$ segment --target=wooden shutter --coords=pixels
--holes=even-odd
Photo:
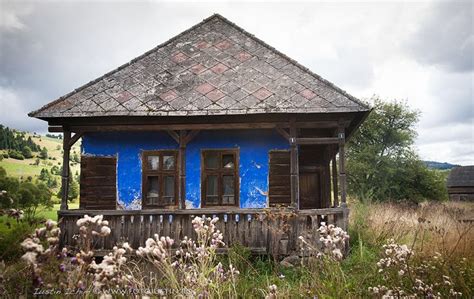
[[[80,209],[87,209],[115,210],[117,206],[117,201],[116,197],[117,193],[116,177],[117,159],[114,157],[101,157],[81,156],[81,163],[80,188]]]
[[[289,205],[291,202],[290,173],[290,152],[285,150],[277,150],[269,152],[269,206],[282,205]]]

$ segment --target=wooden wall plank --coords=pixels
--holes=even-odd
[[[117,159],[114,157],[81,156],[80,197],[80,209],[92,209],[113,210],[117,208],[117,200],[116,195],[117,191],[116,182],[116,167]]]

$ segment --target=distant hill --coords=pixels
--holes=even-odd
[[[47,134],[46,136],[14,129],[10,129],[6,130],[6,127],[0,125],[3,129],[3,133],[7,132],[9,136],[4,134],[7,138],[0,139],[9,141],[9,145],[6,149],[0,148],[0,167],[4,168],[9,176],[17,177],[21,179],[26,179],[29,177],[35,178],[40,176],[42,169],[46,169],[51,173],[51,168],[55,167],[60,168],[62,163],[62,139],[55,135]],[[21,153],[24,150],[25,146],[32,147],[31,144],[35,144],[36,149],[47,149],[47,159],[40,158],[40,151],[32,151],[31,157],[17,157],[11,156],[12,152],[10,144],[14,144],[14,149]],[[71,173],[74,175],[80,171],[79,167],[80,151],[80,142],[77,142],[71,150]],[[58,180],[60,179],[58,175]]]
[[[448,170],[458,166],[460,166],[461,165],[452,164],[445,162],[427,161],[423,161],[426,165],[429,168],[433,169]]]

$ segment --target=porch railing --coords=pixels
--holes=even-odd
[[[311,237],[322,222],[336,225],[347,230],[348,209],[341,207],[336,208],[301,210],[297,211],[286,209],[238,209],[228,210],[206,209],[168,210],[62,210],[58,212],[61,229],[61,244],[68,246],[75,246],[78,229],[76,221],[86,215],[92,216],[101,214],[107,220],[112,231],[110,235],[95,242],[95,248],[97,252],[110,250],[116,244],[127,242],[134,248],[144,245],[146,240],[156,234],[160,236],[168,236],[176,240],[180,240],[187,236],[195,239],[196,235],[193,229],[192,221],[196,216],[219,217],[217,226],[224,236],[224,242],[228,246],[238,243],[249,248],[255,253],[267,253],[279,255],[286,255],[298,249],[298,236]]]

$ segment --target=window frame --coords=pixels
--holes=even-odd
[[[239,151],[238,147],[233,149],[201,149],[201,207],[205,208],[208,207],[239,207],[240,203],[239,193],[240,195],[239,158]],[[223,177],[227,175],[234,175],[234,204],[223,204]],[[211,204],[207,203],[207,192],[206,194],[207,178],[210,175],[217,175],[217,190],[218,204]],[[213,169],[206,169],[205,162],[206,153],[213,152],[219,154],[218,164],[219,162],[219,168]],[[223,166],[223,156],[227,154],[232,154],[234,157],[234,169],[225,169]]]
[[[155,208],[174,207],[178,205],[178,186],[179,182],[178,163],[179,154],[178,150],[144,150],[142,153],[142,208]],[[147,197],[148,185],[148,177],[158,177],[159,190],[158,203],[156,204],[150,204]],[[164,200],[164,177],[168,176],[174,176],[174,194],[172,204]],[[175,161],[174,164],[174,169],[168,170],[163,169],[163,156],[174,156]],[[159,166],[157,170],[148,169],[148,156],[159,156]]]

